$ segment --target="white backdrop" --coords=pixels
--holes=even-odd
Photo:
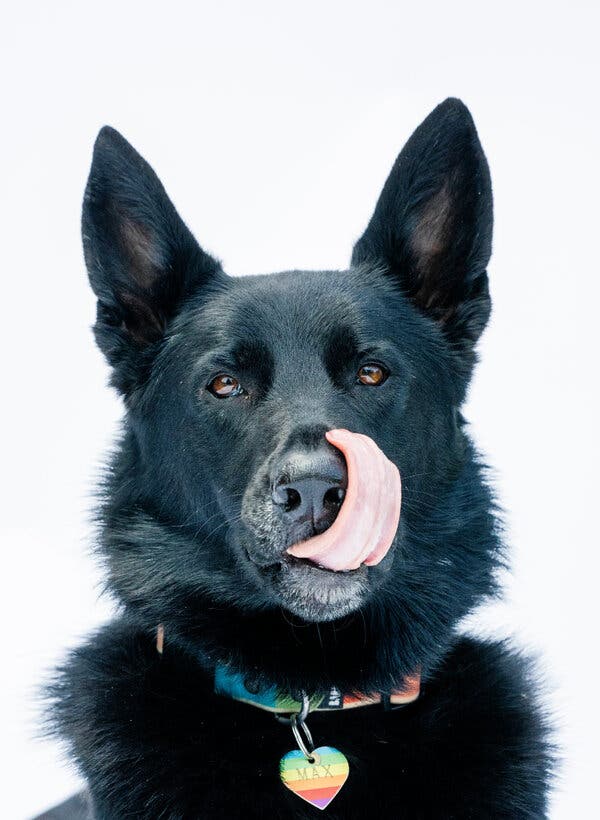
[[[430,110],[447,95],[460,96],[472,110],[492,169],[496,211],[495,250],[490,270],[494,312],[467,407],[475,438],[495,468],[500,499],[508,512],[514,562],[505,602],[486,609],[474,622],[486,631],[515,633],[518,642],[541,653],[566,760],[551,811],[552,820],[594,817],[597,690],[598,551],[596,474],[598,407],[592,383],[597,377],[598,267],[598,5],[592,2],[437,3],[363,2],[114,2],[92,3],[57,0],[6,5],[2,17],[1,79],[2,337],[1,609],[3,670],[0,715],[3,782],[0,815],[22,820],[70,794],[79,784],[54,744],[33,738],[40,717],[34,694],[43,676],[64,650],[110,614],[110,603],[99,598],[98,575],[90,554],[89,513],[95,474],[121,414],[120,403],[106,386],[107,369],[91,338],[94,302],[84,271],[79,234],[80,205],[95,134],[104,122],[116,126],[151,162],[202,245],[222,258],[229,273],[246,274],[295,267],[344,267],[402,142]]]

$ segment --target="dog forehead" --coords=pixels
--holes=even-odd
[[[259,341],[270,347],[277,346],[282,350],[290,346],[296,349],[300,346],[323,348],[342,332],[352,334],[358,339],[369,334],[369,317],[379,315],[376,294],[371,293],[368,287],[361,286],[345,271],[291,271],[260,276],[235,277],[231,280],[232,288],[208,306],[206,315],[214,329],[219,331],[223,341]]]

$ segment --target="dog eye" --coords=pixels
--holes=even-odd
[[[219,374],[210,381],[207,385],[207,389],[217,398],[226,398],[231,396],[238,395],[243,392],[243,389],[236,378],[227,374]]]
[[[357,374],[357,382],[370,386],[379,386],[385,382],[389,374],[389,371],[381,365],[373,363],[368,363],[360,367]]]

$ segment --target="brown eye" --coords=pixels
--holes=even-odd
[[[364,364],[358,371],[357,376],[357,381],[365,385],[372,386],[378,386],[384,383],[390,373],[382,366],[374,363]]]
[[[220,374],[211,380],[207,386],[208,390],[217,398],[224,398],[240,394],[243,390],[238,380],[232,376],[225,374]]]

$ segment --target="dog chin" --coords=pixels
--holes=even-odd
[[[273,571],[272,580],[276,594],[283,607],[294,615],[307,621],[316,622],[332,621],[343,617],[357,610],[365,601],[369,588],[367,567],[362,566],[357,569],[345,572],[335,572],[300,559],[289,556]]]

